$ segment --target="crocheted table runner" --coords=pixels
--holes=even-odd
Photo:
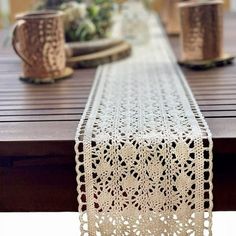
[[[150,35],[151,39],[146,45],[134,47],[133,55],[129,59],[103,66],[98,69],[96,77],[85,112],[79,124],[76,139],[76,152],[79,211],[81,224],[81,235],[94,236],[100,235],[111,236],[125,236],[200,235],[211,235],[212,215],[212,142],[210,131],[176,62],[159,21],[153,15],[149,19]]]

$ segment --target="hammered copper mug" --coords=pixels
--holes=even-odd
[[[182,60],[187,61],[210,60],[223,57],[223,13],[224,15],[223,1],[217,0],[210,1],[191,1],[179,4],[181,25],[181,36],[182,56]]]
[[[64,47],[65,43],[64,38],[63,17],[63,13],[56,11],[40,11],[36,12],[32,12],[21,14],[16,16],[17,22],[14,28],[13,33],[12,44],[14,49],[17,54],[23,61],[23,78],[40,79],[44,80],[45,79],[58,77],[62,76],[65,72],[66,64],[66,59]]]

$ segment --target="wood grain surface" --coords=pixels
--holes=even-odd
[[[26,84],[18,79],[21,72],[21,63],[10,48],[2,46],[3,38],[3,33],[0,33],[0,190],[0,211],[77,211],[76,179],[74,156],[74,138],[77,126],[84,109],[96,72],[95,69],[77,70],[72,78],[60,81],[54,84],[46,85],[40,85]],[[199,72],[182,69],[185,75],[203,114],[207,121],[213,134],[214,148],[214,200],[215,210],[236,210],[236,153],[236,65]],[[236,34],[235,27],[236,15],[231,14],[226,16],[225,25],[225,51],[236,55]],[[171,37],[170,41],[177,56],[179,56],[179,41],[177,37]]]

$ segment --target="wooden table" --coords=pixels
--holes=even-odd
[[[0,211],[77,211],[76,176],[73,146],[76,128],[84,109],[94,78],[95,70],[81,70],[76,72],[73,78],[61,81],[55,84],[47,85],[35,85],[23,83],[18,79],[21,69],[19,61],[12,51],[8,48],[0,48]],[[236,86],[236,65],[200,72],[196,72],[185,69],[183,70],[201,109],[212,131],[214,143],[214,200],[215,210],[236,210]],[[235,27],[236,15],[227,15],[226,20],[226,51],[236,55],[236,34]],[[178,38],[170,38],[171,43],[178,56]],[[0,41],[4,38],[0,36]]]

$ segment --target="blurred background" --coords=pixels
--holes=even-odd
[[[14,17],[17,13],[31,9],[33,5],[37,3],[37,0],[21,0],[23,1],[17,0],[0,0],[0,28],[6,27],[7,26],[12,22],[14,21]],[[224,0],[225,5],[225,9],[229,11],[236,11],[236,0]],[[157,11],[161,6],[162,2],[166,0],[153,0],[153,9],[154,7]]]

